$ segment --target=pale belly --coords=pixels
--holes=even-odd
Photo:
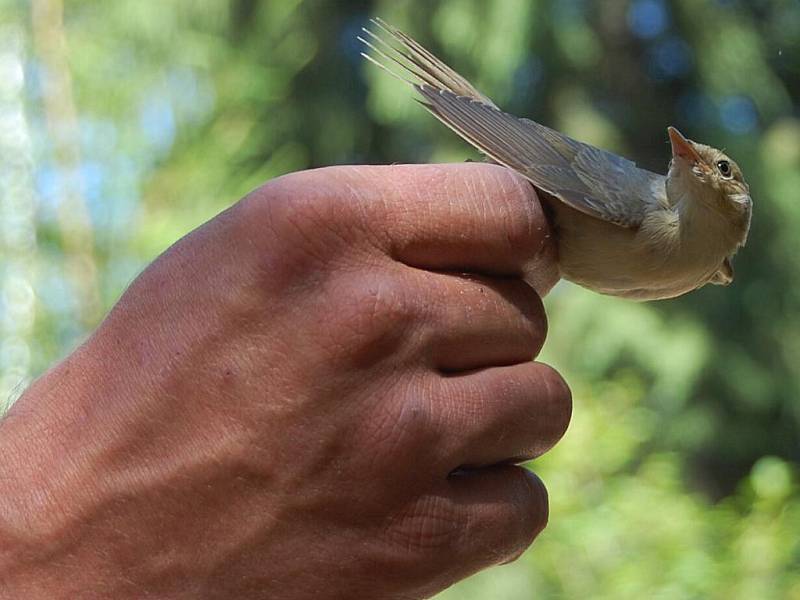
[[[586,215],[552,199],[548,203],[553,213],[557,231],[559,254],[559,267],[563,278],[600,293],[639,300],[651,300],[675,297],[702,286],[712,278],[728,254],[721,248],[706,248],[700,251],[675,244],[654,245],[645,239],[641,230],[624,228]]]

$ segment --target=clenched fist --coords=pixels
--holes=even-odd
[[[570,392],[556,371],[532,360],[545,340],[546,320],[540,299],[558,277],[550,232],[532,187],[508,170],[493,165],[465,164],[445,166],[341,167],[292,174],[270,182],[174,245],[138,278],[89,340],[31,386],[0,424],[0,592],[2,598],[424,598],[481,568],[515,558],[547,523],[547,496],[541,481],[515,463],[540,455],[563,435],[571,413]]]

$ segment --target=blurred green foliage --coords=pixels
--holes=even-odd
[[[168,245],[266,179],[297,169],[337,163],[460,161],[475,154],[417,106],[399,83],[361,61],[355,35],[374,14],[410,32],[470,78],[502,107],[636,159],[643,166],[664,173],[668,156],[665,127],[672,123],[694,138],[724,148],[742,165],[753,190],[755,213],[750,243],[736,260],[737,282],[730,288],[709,287],[677,300],[642,305],[604,297],[562,283],[547,300],[552,327],[544,358],[563,371],[575,390],[574,421],[562,444],[534,464],[551,491],[551,524],[521,561],[476,576],[444,593],[442,598],[800,598],[800,401],[800,108],[800,4],[795,0],[361,0],[116,1],[0,0],[0,395],[12,399],[22,386],[81,340],[139,270]]]

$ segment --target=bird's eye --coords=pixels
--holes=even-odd
[[[717,162],[717,167],[719,171],[723,178],[728,179],[732,178],[732,171],[731,166],[729,162],[724,160],[720,160],[722,161]]]

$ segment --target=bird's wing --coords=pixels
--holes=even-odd
[[[646,199],[652,197],[654,187],[663,183],[664,177],[639,168],[632,162],[614,154],[580,142],[538,123],[503,112],[462,77],[412,39],[380,20],[373,20],[374,24],[390,36],[391,43],[365,29],[371,40],[362,39],[378,56],[401,68],[415,79],[409,82],[423,98],[422,104],[436,117],[468,142],[495,161],[520,173],[536,186],[557,197],[570,206],[589,215],[627,228],[640,226],[647,207]],[[369,59],[396,75],[390,68],[365,55]]]

